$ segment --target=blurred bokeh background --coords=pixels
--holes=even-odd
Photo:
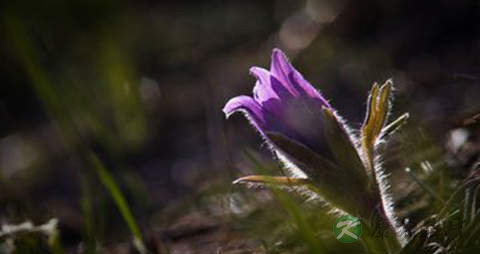
[[[252,156],[263,163],[271,163],[273,158],[259,136],[239,114],[226,121],[221,109],[229,98],[241,94],[250,95],[255,81],[247,72],[250,66],[269,66],[271,50],[276,47],[283,49],[299,71],[329,99],[331,104],[357,129],[363,120],[367,94],[371,84],[393,78],[396,88],[393,115],[410,112],[409,132],[402,134],[408,142],[396,142],[391,148],[396,168],[401,169],[445,152],[446,133],[480,110],[480,2],[472,0],[443,1],[381,0],[351,1],[347,0],[183,1],[33,1],[19,0],[0,3],[0,223],[18,223],[29,220],[41,225],[51,218],[58,218],[63,248],[76,254],[91,245],[99,245],[104,252],[118,253],[131,251],[131,234],[92,162],[99,161],[119,186],[150,249],[169,250],[173,253],[215,253],[219,248],[251,251],[259,246],[259,241],[236,235],[238,227],[230,226],[228,216],[243,207],[231,207],[231,202],[241,202],[240,187],[229,185],[235,178],[253,170]],[[413,150],[411,143],[421,142],[436,145],[433,149]]]

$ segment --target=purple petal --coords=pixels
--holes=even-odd
[[[306,80],[303,77],[298,71],[295,70],[289,74],[289,80],[296,89],[302,94],[306,94],[307,96],[312,98],[318,101],[323,105],[330,109],[332,108],[328,101]]]
[[[270,82],[273,90],[278,96],[282,101],[286,101],[291,99],[297,97],[292,94],[288,88],[288,86],[287,86],[276,77],[272,75],[270,78]]]
[[[239,96],[228,101],[223,110],[228,118],[232,113],[239,111],[244,113],[244,114],[261,134],[268,139],[264,132],[271,131],[280,133],[307,146],[317,152],[322,152],[322,142],[319,142],[323,139],[321,107],[332,108],[329,104],[314,87],[310,85],[294,67],[290,63],[284,53],[278,49],[274,49],[272,55],[272,59],[270,71],[257,67],[252,67],[249,72],[256,77],[257,81],[253,90],[253,98],[248,96]]]
[[[223,110],[227,118],[232,114],[239,111],[244,113],[245,115],[250,121],[258,130],[262,135],[266,129],[267,126],[265,113],[260,104],[255,100],[251,97],[243,95],[242,96],[238,96],[231,99],[227,102]]]
[[[258,67],[253,67],[250,69],[250,73],[256,77],[257,81],[255,86],[253,90],[253,92],[255,100],[262,104],[266,101],[270,100],[271,99],[279,99],[279,98],[272,88],[271,86],[270,79],[270,73],[266,70],[262,68]]]
[[[272,54],[271,61],[271,66],[270,70],[271,74],[277,78],[285,87],[290,93],[296,97],[300,95],[296,89],[292,86],[290,84],[288,75],[293,71],[295,71],[295,70],[290,64],[286,56],[282,51],[278,49],[274,49]]]
[[[329,108],[331,108],[330,104],[324,98],[308,81],[304,79],[302,75],[292,66],[287,57],[282,51],[278,49],[274,49],[272,55],[271,74],[279,79],[286,87],[292,94],[296,96],[301,95],[305,95],[309,97],[313,98],[319,101],[320,105],[324,105]]]
[[[280,81],[271,75],[269,71],[265,69],[258,67],[252,67],[249,72],[254,75],[257,79],[256,85],[253,90],[253,96],[256,101],[267,111],[271,114],[277,117],[281,118],[281,114],[283,110],[284,105],[284,101],[288,99],[293,97],[285,88]]]

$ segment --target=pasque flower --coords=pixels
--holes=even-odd
[[[358,135],[354,134],[330,104],[291,64],[284,53],[278,49],[273,49],[270,71],[256,66],[249,70],[257,79],[253,92],[253,97],[243,95],[229,99],[223,110],[227,117],[236,112],[242,112],[263,137],[277,156],[292,173],[287,176],[262,176],[256,175],[239,178],[234,182],[239,183],[251,182],[265,184],[274,184],[290,186],[301,186],[321,197],[335,208],[365,220],[374,217],[379,218],[393,231],[400,243],[404,243],[402,230],[396,221],[392,211],[388,182],[380,162],[382,156],[377,145],[407,120],[408,113],[386,126],[391,104],[392,81],[388,80],[384,85],[374,84],[370,94],[364,123]],[[329,151],[322,149],[328,143]],[[326,151],[330,154],[326,158]]]
[[[293,140],[297,141],[305,145],[314,151],[318,148],[322,141],[321,133],[318,128],[322,126],[322,115],[321,110],[323,106],[331,110],[331,107],[327,100],[314,88],[301,75],[289,62],[283,52],[278,49],[273,49],[270,71],[259,67],[252,67],[249,72],[256,77],[257,81],[253,91],[253,97],[247,96],[240,96],[232,98],[223,109],[224,113],[228,116],[237,111],[243,111],[251,122],[262,135],[268,139],[266,132],[278,132]]]
[[[329,103],[291,64],[283,52],[278,49],[273,49],[270,71],[256,66],[249,70],[257,79],[253,92],[253,97],[247,96],[241,96],[235,97],[228,101],[223,110],[228,117],[233,113],[238,111],[243,112],[250,121],[270,145],[274,152],[283,160],[290,170],[292,178],[268,178],[278,182],[283,180],[290,184],[297,183],[304,184],[306,179],[314,181],[315,191],[328,201],[345,210],[352,212],[356,215],[370,211],[369,205],[374,205],[367,192],[368,180],[363,169],[363,165],[348,129],[339,118]],[[338,158],[337,162],[333,162],[323,157],[326,151],[322,148],[326,142],[335,150],[333,156]],[[261,177],[251,176],[239,179],[239,182],[246,181],[264,181]],[[337,197],[343,187],[347,190],[352,190],[348,197],[341,198]],[[360,207],[365,207],[365,211],[360,211]],[[364,203],[359,206],[354,203]]]

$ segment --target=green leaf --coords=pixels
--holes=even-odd
[[[317,179],[321,179],[326,177],[330,177],[333,175],[338,174],[337,165],[333,162],[317,154],[307,147],[295,141],[290,139],[279,133],[271,132],[266,132],[267,137],[269,138],[271,142],[287,156],[289,160],[292,160],[294,164],[298,166],[313,180]]]
[[[373,172],[374,168],[375,145],[381,134],[384,126],[387,120],[390,109],[390,101],[389,101],[393,84],[391,80],[387,80],[380,88],[377,83],[374,84],[371,90],[367,106],[367,114],[364,123],[362,127],[361,136],[363,154],[367,163],[367,168],[370,173]]]
[[[350,135],[335,114],[329,109],[323,106],[322,111],[324,118],[324,133],[330,148],[337,164],[346,169],[350,169],[351,173],[356,175],[357,178],[365,185],[369,182],[365,171],[365,167],[354,144]]]
[[[376,82],[373,86],[368,99],[366,116],[361,132],[361,142],[363,153],[365,157],[365,161],[368,163],[367,168],[370,172],[373,171],[373,146],[372,144],[374,127],[375,123],[376,111],[376,107],[378,91],[378,85]]]
[[[395,120],[382,129],[382,136],[381,138],[390,136],[391,135],[401,128],[402,126],[406,124],[410,116],[408,112],[403,114]]]
[[[251,176],[247,176],[239,178],[233,182],[234,184],[241,183],[248,183],[246,182],[253,183],[272,184],[276,185],[295,186],[300,186],[308,184],[310,182],[306,179],[280,176],[276,176],[254,175],[249,175]]]
[[[368,186],[362,183],[357,174],[352,173],[352,169],[343,168],[329,160],[317,154],[305,146],[294,141],[278,133],[266,132],[267,136],[278,151],[294,164],[307,174],[313,185],[317,188],[313,190],[334,206],[352,215],[359,217],[367,217],[372,207],[376,204],[375,199],[368,190]]]
[[[255,175],[254,175],[249,176],[241,177],[235,180],[232,184],[253,184],[254,186],[259,185],[263,186],[263,185],[272,187],[277,188],[281,188],[285,187],[289,190],[297,191],[298,189],[292,187],[305,187],[298,193],[305,194],[305,190],[312,192],[319,195],[321,194],[317,187],[313,184],[311,180],[304,178],[300,178],[280,176]]]
[[[387,80],[385,84],[381,87],[376,110],[376,114],[374,134],[375,139],[378,138],[384,126],[387,121],[389,112],[390,112],[391,106],[390,100],[391,92],[393,84],[391,80]]]

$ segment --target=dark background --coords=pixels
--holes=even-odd
[[[314,0],[302,1],[110,1],[20,1],[1,3],[0,43],[0,222],[13,223],[29,219],[42,223],[52,216],[60,219],[68,246],[73,246],[79,242],[83,220],[81,204],[82,197],[92,197],[101,234],[106,239],[125,239],[126,229],[108,197],[84,161],[85,149],[92,149],[113,173],[124,191],[142,228],[147,231],[168,224],[160,214],[174,203],[194,197],[199,190],[218,181],[228,183],[249,170],[250,165],[243,152],[248,149],[257,151],[262,159],[270,160],[272,156],[261,144],[262,140],[239,114],[226,121],[221,110],[228,99],[239,94],[251,95],[255,79],[247,74],[250,66],[268,67],[271,50],[276,47],[283,49],[300,72],[327,97],[335,108],[357,129],[363,119],[366,98],[371,84],[393,78],[396,88],[393,115],[410,112],[410,129],[420,129],[439,143],[445,138],[445,132],[480,109],[480,44],[480,1],[423,1],[403,0],[381,1]]]

